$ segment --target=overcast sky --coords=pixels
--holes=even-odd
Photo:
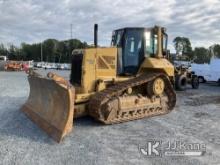
[[[60,0],[0,0],[0,43],[13,43],[19,46],[21,42],[33,43],[38,42],[44,39],[51,38],[62,40],[70,38],[70,24],[73,24],[73,37],[91,43],[93,42],[93,23],[99,23],[99,45],[109,46],[111,35],[113,29],[129,26],[130,27],[134,26],[149,27],[153,26],[156,24],[166,27],[169,35],[169,48],[173,51],[172,40],[177,36],[184,36],[190,38],[193,46],[208,46],[214,43],[220,43],[220,0],[143,0]]]

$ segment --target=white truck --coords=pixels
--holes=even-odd
[[[220,85],[220,59],[218,58],[212,57],[214,58],[211,58],[210,64],[191,64],[191,70],[195,72],[196,75],[198,75],[199,81],[202,82],[210,81],[211,82],[218,82]]]

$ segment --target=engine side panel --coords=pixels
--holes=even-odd
[[[112,79],[116,77],[117,67],[117,48],[111,47],[113,48],[97,48],[96,65],[96,78],[99,79],[103,79],[101,78],[108,79]]]
[[[82,85],[81,83],[82,90],[81,90],[84,94],[86,93],[90,93],[95,92],[96,84],[97,80],[101,79],[104,80],[110,79],[111,80],[116,77],[117,65],[117,48],[111,47],[113,48],[95,48],[85,49],[83,57],[82,68]]]
[[[152,70],[156,70],[154,71],[158,70],[162,71],[168,75],[170,77],[174,77],[174,67],[167,59],[161,58],[145,58],[145,59],[141,66],[139,70],[139,74],[140,73],[147,69]]]

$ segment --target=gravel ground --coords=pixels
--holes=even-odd
[[[220,88],[214,84],[207,84],[201,85],[199,90],[195,90],[189,89],[185,92],[177,92],[177,105],[174,111],[166,115],[119,124],[107,126],[101,124],[88,117],[78,119],[74,121],[74,131],[59,144],[55,142],[42,131],[23,114],[19,110],[23,103],[24,104],[28,96],[29,91],[29,87],[25,73],[21,72],[0,72],[0,164],[17,164],[22,165],[37,164],[41,165],[64,164],[96,164],[100,165],[107,164],[156,164],[171,164],[175,165],[183,164],[187,165],[208,164],[220,164],[220,110]],[[206,153],[202,156],[193,157],[191,156],[173,157],[169,156],[157,157],[145,157],[139,151],[138,146],[146,143],[150,139],[159,139],[163,141],[174,140],[179,140],[194,143],[202,143],[206,144]],[[68,78],[69,72],[63,71],[56,71]]]

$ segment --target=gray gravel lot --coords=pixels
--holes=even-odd
[[[0,72],[0,164],[16,164],[23,165],[38,164],[42,165],[63,164],[96,164],[100,165],[107,164],[147,164],[171,164],[175,165],[183,164],[187,165],[208,164],[220,164],[220,87],[213,84],[207,84],[201,85],[199,90],[194,90],[190,89],[185,92],[177,92],[178,99],[176,107],[174,111],[166,115],[119,124],[107,126],[101,124],[88,117],[78,119],[74,121],[74,131],[59,144],[55,142],[42,131],[23,114],[19,110],[23,103],[24,104],[28,96],[29,91],[29,87],[25,73],[21,72]],[[174,140],[181,140],[194,143],[206,143],[206,152],[204,156],[196,157],[165,157],[156,157],[148,158],[139,153],[138,146],[143,144],[150,139],[159,139],[163,141]],[[65,71],[56,71],[68,78],[69,72]]]

